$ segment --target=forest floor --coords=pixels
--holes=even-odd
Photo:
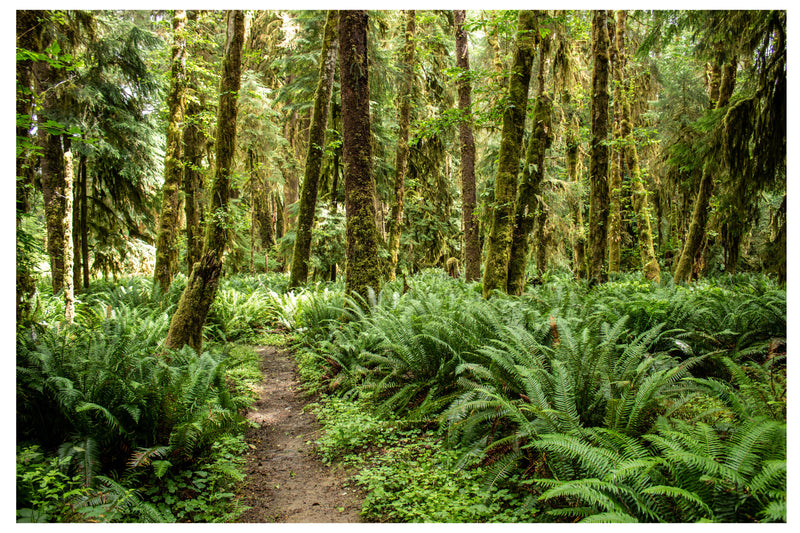
[[[305,410],[306,405],[314,401],[304,391],[300,382],[295,364],[288,350],[267,346],[258,348],[264,377],[258,389],[259,398],[253,405],[247,417],[258,426],[249,429],[245,439],[251,447],[246,459],[246,481],[241,493],[244,497],[242,503],[250,508],[241,515],[238,522],[319,523],[336,523],[359,522],[362,497],[356,489],[348,485],[349,473],[339,466],[324,465],[314,452],[314,443],[319,435],[320,427],[314,414]]]

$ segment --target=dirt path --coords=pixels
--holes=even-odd
[[[359,522],[361,499],[353,488],[346,486],[347,474],[338,468],[326,466],[314,457],[312,444],[318,437],[320,426],[312,413],[302,411],[309,400],[303,394],[294,363],[288,351],[268,346],[259,349],[264,377],[259,389],[259,399],[252,407],[247,417],[260,426],[249,430],[246,437],[251,447],[247,460],[243,503],[251,508],[243,513],[239,522],[339,523],[346,522]]]

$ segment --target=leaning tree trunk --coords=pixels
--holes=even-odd
[[[405,10],[405,39],[402,53],[400,93],[398,97],[400,101],[398,122],[399,130],[396,150],[395,167],[396,172],[394,188],[395,196],[390,210],[389,233],[387,241],[390,256],[389,275],[390,280],[395,280],[401,236],[405,191],[405,177],[407,169],[409,149],[410,111],[413,94],[415,46],[415,10]]]
[[[202,349],[202,329],[217,291],[225,248],[229,241],[230,223],[229,201],[231,193],[230,186],[236,139],[237,104],[240,85],[241,60],[244,37],[244,12],[237,10],[227,12],[227,31],[219,90],[216,139],[216,168],[211,194],[210,214],[214,217],[207,226],[201,258],[194,266],[171,322],[165,344],[167,348],[178,349],[188,344],[198,352]]]
[[[471,83],[469,78],[468,36],[464,26],[467,12],[463,10],[455,10],[454,14],[456,30],[456,65],[460,69],[458,81],[459,110],[462,116],[459,125],[459,132],[461,160],[462,214],[464,238],[464,276],[466,281],[477,281],[480,277],[480,241],[478,221],[475,211],[476,206],[475,159],[475,145],[473,135],[473,122],[471,110]]]
[[[655,255],[651,222],[651,210],[648,199],[648,195],[640,168],[637,149],[632,134],[632,121],[630,100],[626,97],[621,100],[622,116],[620,123],[620,138],[624,141],[622,150],[627,168],[630,174],[633,208],[636,217],[638,244],[644,277],[655,282],[660,282],[660,267]],[[625,58],[626,11],[621,10],[616,13],[617,20],[616,41],[620,82],[624,78]]]
[[[609,40],[607,24],[607,16],[605,10],[594,10],[592,24],[594,62],[592,80],[591,128],[592,134],[590,168],[590,213],[588,277],[591,283],[600,283],[605,281],[604,263],[607,243],[609,204],[608,172],[609,162],[607,141],[608,133],[608,109],[609,97],[608,88],[609,66]]]
[[[483,295],[488,298],[494,290],[507,290],[509,253],[511,244],[514,209],[517,192],[517,181],[528,96],[528,92],[535,52],[536,17],[532,11],[520,10],[518,17],[516,48],[509,86],[508,96],[504,114],[492,213],[491,227],[486,246],[486,255],[483,279]]]
[[[171,66],[171,83],[167,103],[169,111],[164,168],[164,183],[162,187],[162,201],[156,245],[156,255],[153,286],[154,291],[164,293],[169,289],[176,266],[174,262],[177,257],[176,249],[177,245],[179,198],[179,190],[182,183],[182,150],[183,136],[182,131],[185,113],[186,59],[186,11],[176,10],[173,19],[173,38]]]
[[[714,185],[714,180],[707,164],[703,169],[700,186],[696,197],[691,220],[684,244],[673,277],[675,283],[684,283],[690,281],[696,258],[701,254],[712,193]],[[719,93],[722,82],[723,65],[721,61],[716,61],[709,71],[709,107],[714,110],[721,102],[727,103],[733,89],[733,80],[728,81],[725,85],[727,91],[723,94]]]
[[[330,10],[327,15],[320,58],[319,73],[309,133],[309,140],[303,181],[301,190],[296,233],[291,270],[290,287],[297,287],[306,283],[308,276],[310,252],[318,189],[319,179],[324,151],[324,141],[327,124],[329,106],[332,93],[337,55],[336,42],[336,29],[338,22],[338,11]]]
[[[339,54],[341,81],[343,154],[345,191],[346,227],[346,261],[345,283],[347,294],[357,294],[366,300],[371,290],[378,294],[380,287],[380,268],[378,252],[378,234],[375,214],[375,185],[372,173],[372,164],[367,53],[367,27],[368,17],[365,11],[341,11],[339,22],[340,49]]]

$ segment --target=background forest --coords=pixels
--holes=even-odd
[[[253,344],[291,345],[308,390],[317,395],[326,437],[316,444],[323,459],[359,465],[366,521],[786,521],[786,11],[99,11],[16,11],[16,277],[17,521],[233,521],[243,512],[239,499],[246,410],[259,375]],[[418,463],[428,482],[373,451],[390,448],[400,463]]]

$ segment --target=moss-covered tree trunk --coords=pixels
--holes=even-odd
[[[395,167],[394,197],[390,210],[389,226],[387,242],[390,256],[389,275],[391,280],[395,280],[402,226],[405,192],[405,178],[408,162],[409,146],[410,112],[413,93],[415,50],[415,43],[414,39],[416,27],[415,10],[405,10],[405,20],[404,43],[402,50],[400,63],[399,106],[398,124],[399,128],[396,150]]]
[[[623,151],[619,144],[620,132],[620,123],[622,119],[623,80],[621,63],[618,46],[621,36],[618,32],[613,10],[608,10],[608,25],[610,45],[609,52],[610,63],[613,80],[613,110],[612,137],[614,142],[609,152],[609,173],[608,178],[609,200],[608,235],[608,273],[615,273],[620,271],[621,263],[621,247],[622,225],[621,193],[623,169]]]
[[[483,295],[488,298],[494,290],[507,290],[508,266],[517,191],[517,181],[532,65],[535,57],[536,17],[532,11],[519,10],[515,51],[503,121],[490,230],[486,245],[486,254],[483,278]]]
[[[455,10],[456,64],[460,71],[458,79],[458,94],[461,117],[459,124],[459,134],[461,157],[461,169],[462,208],[464,259],[464,276],[466,281],[477,281],[480,277],[480,241],[478,220],[475,211],[477,202],[476,195],[475,170],[475,146],[473,134],[473,124],[471,98],[471,83],[469,77],[468,35],[464,27],[466,20],[466,10]]]
[[[304,175],[300,196],[296,235],[291,270],[290,287],[297,287],[306,283],[308,276],[310,252],[318,189],[319,179],[324,151],[325,134],[327,125],[329,107],[333,86],[337,54],[336,33],[338,22],[338,11],[330,10],[327,14],[320,57],[319,75],[314,100],[314,106],[312,114]]]
[[[186,258],[187,276],[191,274],[192,266],[199,260],[202,250],[203,238],[201,225],[202,213],[202,161],[205,151],[206,139],[201,126],[202,115],[204,108],[198,92],[196,76],[191,68],[187,73],[186,118],[183,133],[183,176],[184,208],[186,223]],[[187,18],[190,32],[197,20],[197,11],[187,11]]]
[[[608,135],[609,123],[608,111],[609,97],[608,87],[609,71],[609,41],[606,10],[594,10],[592,21],[592,47],[594,61],[592,79],[591,130],[592,137],[590,151],[590,210],[588,252],[588,279],[593,283],[603,283],[607,275],[604,269],[604,262],[607,249],[609,202],[608,171],[609,163],[609,151],[606,143]]]
[[[156,253],[153,288],[157,292],[168,292],[177,265],[175,265],[178,227],[179,193],[183,178],[182,149],[185,108],[186,66],[186,12],[181,10],[176,10],[173,17],[173,42],[171,52],[171,80],[167,103],[169,116],[168,120],[164,166],[164,183],[162,187],[162,200],[156,244]]]
[[[710,200],[713,189],[713,175],[704,167],[699,189],[694,206],[691,221],[684,245],[674,275],[674,283],[684,283],[689,281],[691,277],[696,255],[700,252],[704,236]]]
[[[171,321],[165,344],[167,348],[178,349],[187,344],[200,353],[202,347],[202,329],[218,288],[219,279],[221,275],[224,252],[230,238],[231,224],[229,206],[231,179],[236,141],[237,102],[240,86],[241,60],[244,37],[244,12],[237,10],[227,12],[227,29],[219,91],[219,102],[217,116],[215,172],[210,201],[209,222],[206,228],[203,251],[199,261],[195,264]]]
[[[552,141],[552,100],[544,91],[544,70],[547,46],[543,39],[539,54],[538,79],[539,83],[530,134],[521,176],[517,198],[508,269],[507,293],[519,295],[523,293],[526,279],[526,268],[530,251],[530,237],[536,223],[542,228],[547,221],[543,211],[547,208],[541,200],[542,191],[541,187],[545,174],[545,154]],[[542,253],[537,255],[538,261],[545,264],[546,247],[544,242],[537,242],[537,253],[540,249]],[[543,272],[544,264],[537,264],[539,271]]]
[[[623,141],[622,149],[626,167],[630,175],[632,202],[637,224],[637,231],[638,245],[644,275],[647,279],[660,282],[660,267],[655,255],[651,222],[651,209],[640,166],[637,148],[632,135],[633,122],[630,100],[626,97],[621,100],[622,115],[620,123],[620,137]],[[619,75],[620,85],[624,79],[625,59],[625,39],[627,23],[627,11],[619,10],[616,14],[616,36],[615,43],[618,55]]]
[[[694,205],[690,224],[673,277],[675,283],[685,283],[691,280],[696,261],[702,252],[711,200],[714,186],[714,177],[707,163],[703,168],[701,181]],[[709,95],[709,109],[715,109],[721,102],[727,103],[732,93],[734,85],[733,79],[725,81],[725,93],[721,93],[723,71],[727,71],[729,77],[735,76],[735,67],[732,71],[724,68],[721,58],[708,67]],[[717,44],[717,56],[721,56],[720,50],[723,45]]]
[[[375,185],[372,172],[372,162],[369,99],[369,83],[367,53],[367,27],[368,17],[366,11],[340,11],[339,34],[340,44],[339,55],[341,79],[343,156],[345,189],[346,229],[346,292],[367,298],[370,290],[377,294],[380,289],[380,268],[378,252],[378,233],[376,223],[375,198]]]

